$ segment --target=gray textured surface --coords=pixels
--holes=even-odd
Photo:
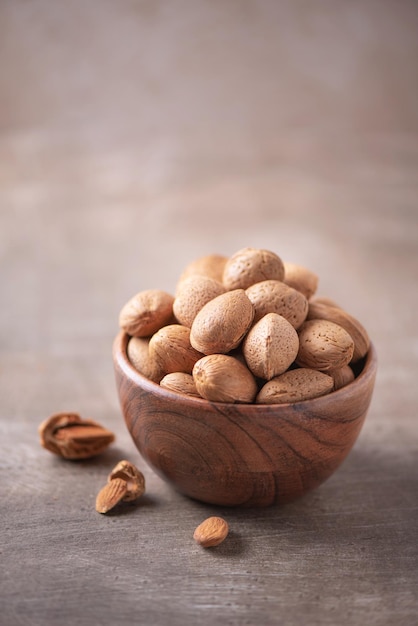
[[[0,514],[1,518],[0,623],[5,626],[141,624],[242,624],[412,626],[418,621],[418,446],[417,335],[418,213],[416,202],[418,161],[417,8],[416,2],[166,2],[71,2],[71,6],[46,0],[29,2],[6,0],[0,5],[0,261],[2,305],[0,309]],[[209,251],[230,254],[248,244],[272,249],[284,258],[306,264],[320,274],[320,293],[336,299],[366,325],[379,352],[379,370],[374,399],[363,431],[350,457],[328,482],[302,500],[279,509],[220,512],[230,522],[231,536],[216,550],[202,551],[192,541],[194,527],[217,509],[178,496],[144,465],[123,426],[114,384],[110,352],[120,306],[138,290],[156,286],[170,290],[186,262]],[[74,410],[98,420],[116,432],[117,443],[97,461],[64,463],[38,446],[37,426],[44,417],[61,410]],[[140,503],[108,517],[94,512],[95,496],[109,470],[123,456],[138,464],[147,476],[148,496]]]

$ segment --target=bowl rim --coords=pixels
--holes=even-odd
[[[375,376],[377,369],[377,355],[374,343],[370,342],[369,349],[365,356],[361,372],[353,381],[343,387],[324,395],[318,397],[291,403],[239,403],[213,402],[205,399],[174,392],[168,389],[163,388],[157,383],[144,376],[130,362],[127,355],[127,346],[131,336],[121,330],[114,338],[112,350],[114,365],[118,365],[122,371],[131,381],[147,391],[169,400],[180,401],[202,408],[207,407],[237,407],[241,410],[249,409],[262,413],[269,409],[278,410],[283,407],[290,407],[308,405],[313,406],[318,405],[326,399],[328,401],[332,398],[336,400],[346,395],[355,388],[360,387],[366,378]]]

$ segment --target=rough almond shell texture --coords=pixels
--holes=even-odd
[[[184,280],[191,276],[202,276],[210,278],[222,283],[223,272],[227,259],[225,256],[218,254],[210,254],[198,258],[189,263],[182,272],[178,282],[176,292],[181,286]]]
[[[213,354],[204,357],[197,362],[193,369],[193,377],[195,381],[197,390],[202,397],[212,402],[245,403],[250,403],[254,401],[258,388],[254,377],[247,367],[235,358],[228,355],[218,354]]]
[[[299,332],[299,350],[296,362],[302,367],[306,367],[325,371],[342,367],[350,362],[352,358],[354,350],[354,343],[351,337],[344,328],[332,322],[320,319],[305,321]]]
[[[290,262],[284,262],[285,273],[283,281],[284,283],[300,292],[309,300],[315,293],[317,289],[319,280],[317,275],[306,267]]]
[[[322,372],[306,368],[301,368],[288,371],[269,381],[262,387],[256,398],[256,403],[261,404],[277,404],[299,402],[325,395],[333,390],[334,382],[332,377]]]
[[[190,327],[197,314],[206,303],[225,292],[225,289],[221,282],[209,277],[194,275],[185,279],[180,286],[177,291],[173,306],[173,311],[176,318],[180,324]]]
[[[269,313],[259,320],[249,331],[243,342],[242,350],[249,369],[257,377],[268,380],[286,371],[296,358],[299,347],[299,339],[296,330],[285,318],[275,313]]]
[[[122,309],[119,315],[119,327],[131,336],[144,337],[150,336],[162,327],[172,321],[173,313],[172,308],[174,300],[173,296],[161,290],[155,289],[150,289],[138,293],[127,302]]]
[[[202,357],[202,353],[194,349],[190,343],[190,329],[182,325],[174,324],[163,327],[152,336],[149,347],[151,357],[157,364],[164,374],[174,372],[183,372],[191,374],[195,362]]]
[[[329,370],[328,373],[333,378],[334,382],[334,390],[342,388],[350,383],[354,380],[355,376],[353,371],[349,365],[346,365],[340,368]]]
[[[269,279],[273,279],[281,281],[284,277],[284,264],[280,257],[269,250],[250,248],[245,248],[240,250],[230,257],[226,263],[223,274],[223,283],[228,290],[239,289],[246,289],[252,284]]]
[[[192,396],[195,397],[201,397],[196,388],[196,385],[192,375],[187,373],[179,372],[174,372],[168,374],[161,379],[160,384],[161,387],[174,392]]]
[[[339,307],[328,305],[317,301],[309,304],[309,308],[307,320],[321,319],[333,322],[344,328],[350,335],[354,342],[354,351],[352,361],[356,362],[366,355],[370,346],[370,340],[367,332],[360,322],[351,315]]]
[[[238,346],[252,323],[254,315],[254,309],[244,290],[238,289],[220,295],[210,301],[199,311],[194,320],[191,328],[190,339],[191,344],[195,349],[204,354],[227,353]]]
[[[274,280],[266,280],[253,285],[246,290],[246,294],[254,306],[255,312],[254,321],[257,321],[265,315],[269,313],[276,313],[284,317],[291,323],[294,328],[298,329],[306,319],[308,312],[308,302],[306,298],[302,293],[280,281]]]
[[[159,382],[161,379],[164,373],[155,361],[151,357],[149,351],[149,338],[135,337],[131,337],[128,343],[127,350],[127,355],[130,362],[138,372],[154,382]]]

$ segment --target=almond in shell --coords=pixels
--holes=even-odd
[[[172,324],[162,328],[150,338],[149,351],[151,359],[157,364],[157,366],[164,374],[174,372],[183,372],[191,374],[195,362],[202,357],[203,354],[194,349],[190,343],[190,329],[184,326],[177,324]]]
[[[193,369],[193,375],[198,393],[204,398],[213,402],[244,403],[249,403],[253,402],[258,389],[254,376],[246,366],[232,356],[221,354],[211,354],[197,361]]]
[[[347,364],[351,361],[354,350],[354,343],[351,337],[344,328],[332,322],[321,319],[305,321],[299,332],[299,351],[295,362],[300,366],[325,371],[340,368]]]
[[[124,306],[120,312],[119,317],[119,327],[131,336],[144,337],[150,336],[162,327],[172,321],[173,316],[173,312],[172,308],[174,300],[173,296],[164,291],[156,289],[151,289],[140,292],[131,298]]]
[[[197,314],[191,327],[190,338],[191,345],[202,354],[228,353],[239,345],[251,325],[254,315],[254,309],[244,290],[238,289],[220,295],[206,303]]]
[[[155,361],[151,356],[149,350],[149,338],[135,337],[130,337],[127,347],[127,355],[130,362],[138,372],[154,382],[159,382],[164,374],[164,373]]]
[[[286,371],[294,361],[298,353],[299,345],[298,334],[292,325],[283,317],[275,313],[268,313],[257,322],[249,331],[243,342],[242,349],[248,368],[257,377],[268,380]]]
[[[353,371],[349,365],[346,365],[340,368],[329,370],[327,373],[333,378],[334,382],[334,390],[336,390],[346,386],[354,380],[355,376]]]
[[[210,278],[222,283],[223,271],[228,257],[218,254],[208,254],[193,260],[186,266],[181,274],[177,284],[176,293],[181,288],[183,281],[191,276],[201,276]]]
[[[280,257],[271,251],[247,247],[238,251],[227,260],[223,274],[223,283],[227,290],[240,289],[246,289],[251,285],[258,282],[270,279],[281,280],[284,278],[284,264]]]
[[[225,292],[225,289],[221,282],[209,277],[196,275],[192,275],[184,280],[176,292],[176,296],[173,305],[173,311],[176,318],[179,323],[190,328],[197,314],[206,303]]]
[[[165,375],[160,382],[160,386],[168,390],[176,393],[180,393],[191,396],[196,397],[201,397],[196,388],[196,385],[192,375],[187,373],[181,372],[174,372]]]
[[[266,280],[253,285],[246,290],[246,294],[254,306],[255,312],[254,321],[257,321],[268,313],[275,313],[281,315],[291,323],[294,328],[298,329],[306,319],[308,312],[308,302],[306,298],[302,293],[280,281],[274,280]]]
[[[277,404],[299,402],[311,399],[325,395],[332,391],[334,386],[334,382],[332,377],[320,371],[307,368],[299,368],[297,369],[289,370],[265,383],[259,392],[256,398],[256,403],[261,404]]]
[[[370,347],[370,340],[367,332],[360,322],[347,312],[340,307],[327,305],[321,302],[316,301],[309,303],[308,320],[320,319],[329,321],[339,325],[347,331],[354,341],[354,350],[352,360],[355,363],[366,355]]]
[[[306,267],[290,262],[284,262],[285,269],[285,273],[283,281],[289,286],[292,287],[303,294],[309,300],[315,293],[317,289],[319,280],[317,275]]]

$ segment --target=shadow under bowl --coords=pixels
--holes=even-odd
[[[325,396],[297,403],[268,405],[216,403],[172,392],[163,388],[138,373],[130,363],[126,353],[129,336],[122,332],[114,339],[113,356],[118,394],[125,421],[134,443],[145,460],[156,473],[180,492],[194,499],[207,503],[225,506],[265,506],[293,501],[318,486],[331,476],[346,457],[358,437],[372,398],[377,368],[377,356],[373,345],[359,366],[355,380],[348,385]]]

